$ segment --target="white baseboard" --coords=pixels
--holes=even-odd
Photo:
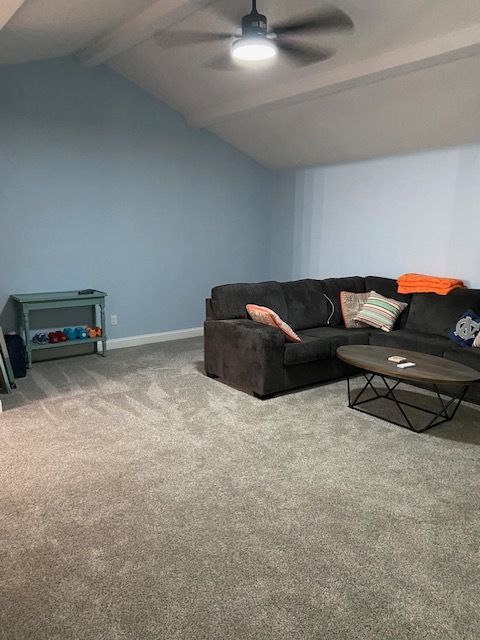
[[[120,338],[107,339],[107,349],[110,350],[119,349],[138,346],[195,337],[199,337],[203,335],[203,327],[198,327],[194,328],[169,331],[151,334],[146,334],[135,336],[131,336]],[[101,351],[102,344],[98,342],[99,351]]]

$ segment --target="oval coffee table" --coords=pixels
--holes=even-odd
[[[364,345],[347,345],[338,348],[336,354],[339,359],[360,370],[366,381],[364,386],[352,400],[350,381],[350,372],[347,377],[348,399],[348,407],[375,417],[381,418],[388,422],[420,433],[453,419],[470,385],[480,380],[480,371],[440,357],[408,350]],[[426,384],[432,387],[439,402],[439,409],[435,411],[399,399],[395,392],[400,383],[419,383]],[[364,410],[360,406],[381,399],[389,400],[395,403],[406,424],[400,423]],[[432,416],[426,425],[416,428],[405,411],[405,407],[409,407]],[[402,356],[415,363],[415,367],[404,369],[397,368],[397,364],[387,359],[394,355]],[[459,387],[459,392],[456,396],[447,400],[443,398],[439,388],[444,385]],[[387,391],[380,392],[374,385],[375,378],[381,379]],[[373,397],[362,399],[367,390],[373,391]]]

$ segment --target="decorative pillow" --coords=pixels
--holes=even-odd
[[[386,332],[390,332],[404,309],[408,306],[407,304],[393,299],[387,298],[373,291],[371,291],[366,302],[358,314],[354,318],[355,321],[363,323],[376,328],[379,328]]]
[[[448,335],[451,340],[463,347],[480,346],[480,341],[478,341],[480,334],[480,316],[472,310],[466,310],[459,319],[454,327],[449,331]],[[476,341],[478,345],[474,345]]]
[[[347,329],[365,327],[365,324],[358,322],[354,319],[366,302],[370,294],[369,292],[361,293],[342,291],[340,293],[340,303],[344,324]]]
[[[272,310],[266,307],[251,304],[247,304],[246,307],[247,312],[253,320],[260,323],[278,328],[283,331],[287,339],[292,342],[301,342],[301,338],[295,333],[291,327],[287,324]]]

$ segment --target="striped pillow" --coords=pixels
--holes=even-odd
[[[407,306],[407,304],[393,299],[387,298],[372,290],[366,302],[359,312],[354,318],[355,321],[363,323],[376,328],[379,328],[386,332],[390,332],[393,328],[398,318]]]

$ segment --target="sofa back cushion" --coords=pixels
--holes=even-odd
[[[282,289],[288,309],[287,322],[295,331],[317,327],[326,325],[329,312],[321,284],[321,281],[309,279],[295,281],[282,283],[281,284]]]
[[[281,318],[288,319],[288,313],[287,307],[282,289],[278,282],[271,281],[260,283],[246,283],[230,284],[218,286],[212,289],[211,304],[211,311],[215,319],[245,319],[249,318],[246,309],[246,304],[253,304],[268,307],[278,314]]]
[[[414,294],[407,319],[406,328],[411,330],[445,336],[466,310],[471,309],[480,314],[480,290],[470,289],[457,289],[444,296],[433,293],[424,293]]]
[[[340,291],[346,291],[358,293],[365,292],[365,278],[356,276],[354,277],[330,278],[318,281],[321,285],[323,293],[332,301],[334,309],[327,300],[327,320],[332,313],[329,326],[337,326],[343,324],[343,319],[340,300]]]
[[[375,291],[388,298],[391,298],[408,304],[408,306],[402,313],[395,326],[395,328],[401,329],[405,328],[408,316],[410,305],[412,301],[412,294],[399,294],[397,281],[393,279],[374,276],[367,276],[365,279],[366,287],[366,291]]]

